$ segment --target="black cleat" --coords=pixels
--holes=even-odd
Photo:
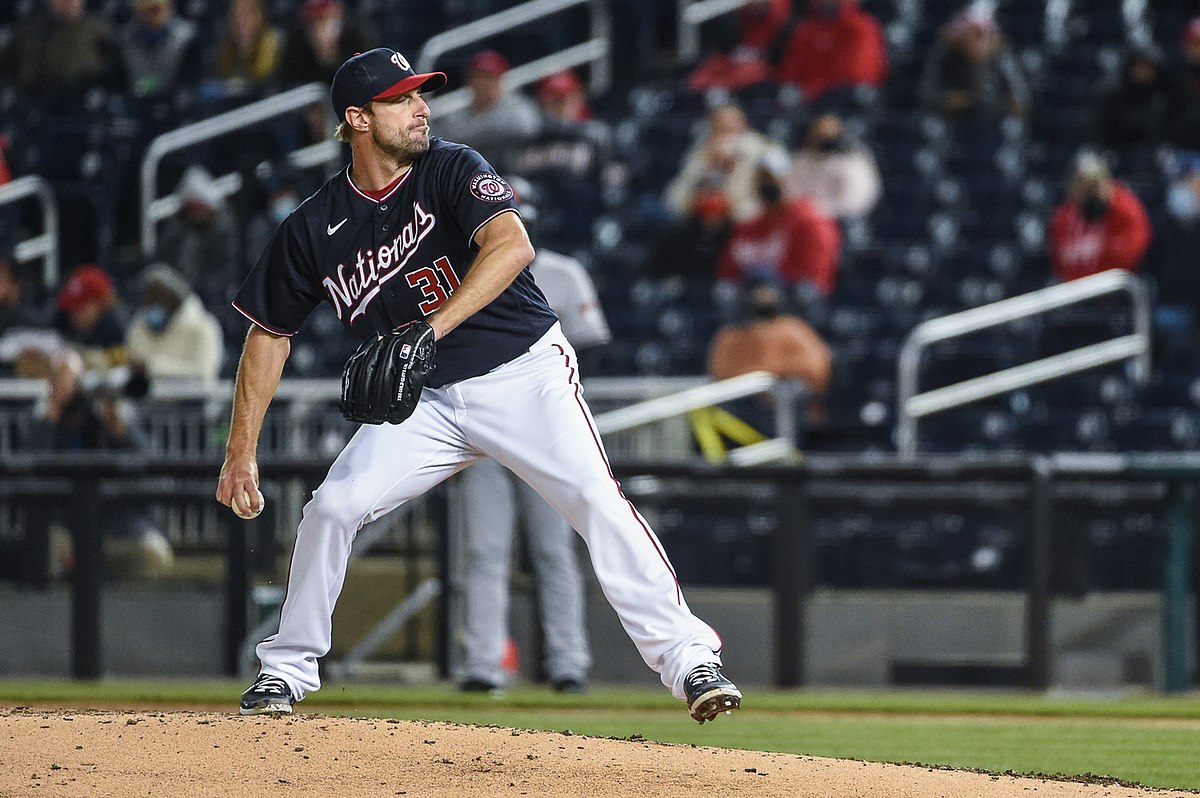
[[[471,678],[464,681],[459,685],[459,691],[466,693],[486,694],[494,697],[499,697],[503,696],[503,690],[501,686],[487,680]]]
[[[566,694],[582,694],[587,691],[586,684],[583,680],[571,678],[556,679],[552,682],[552,686],[555,692]]]
[[[268,714],[276,715],[292,713],[295,700],[287,683],[282,678],[261,672],[254,682],[242,695],[240,703],[240,715]]]
[[[714,663],[705,663],[692,669],[685,678],[685,693],[691,716],[700,723],[712,720],[719,714],[723,712],[727,713],[740,708],[742,694],[735,685],[721,674],[720,666]]]

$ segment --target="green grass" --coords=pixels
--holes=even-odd
[[[559,696],[539,688],[514,688],[503,699],[461,694],[444,685],[398,688],[334,683],[303,703],[306,712],[497,725],[618,737],[640,736],[656,741],[894,762],[908,762],[1006,772],[1107,776],[1156,787],[1200,790],[1200,701],[1195,697],[1129,696],[1109,699],[1063,698],[1018,693],[749,690],[746,708],[736,716],[700,726],[688,720],[680,704],[658,689],[596,689],[582,696]],[[231,705],[244,685],[232,682],[102,680],[98,682],[0,680],[0,705],[53,704],[72,707],[162,704],[183,708]]]

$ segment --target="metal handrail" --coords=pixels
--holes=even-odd
[[[177,129],[160,135],[150,142],[143,157],[140,173],[141,185],[141,243],[143,255],[152,257],[157,237],[156,224],[176,212],[180,206],[179,197],[173,192],[161,197],[157,197],[157,181],[159,166],[166,155],[272,118],[292,113],[307,113],[310,106],[319,107],[327,122],[325,140],[291,151],[287,156],[296,168],[308,168],[322,164],[333,164],[341,155],[341,146],[333,137],[332,113],[328,101],[328,86],[314,82]],[[216,177],[216,184],[224,197],[234,193],[241,188],[241,176],[235,172]]]
[[[686,63],[698,57],[700,49],[700,40],[699,27],[702,23],[748,4],[751,0],[697,0],[690,2],[686,0],[681,0],[678,4],[677,31],[678,48],[680,60]]]
[[[806,390],[799,381],[782,379],[766,371],[756,371],[724,380],[700,385],[640,402],[594,416],[597,430],[603,435],[626,431],[646,424],[663,421],[720,403],[764,393],[775,394],[776,429],[775,437],[759,443],[749,445],[730,453],[729,460],[736,465],[756,465],[786,458],[793,454],[798,424],[795,400]]]
[[[18,262],[24,263],[43,257],[42,279],[44,287],[50,288],[57,284],[59,275],[59,252],[58,241],[59,219],[57,200],[52,187],[48,181],[38,176],[24,176],[0,186],[0,205],[17,202],[33,196],[41,202],[44,228],[42,234],[25,239],[14,247],[14,256]]]
[[[505,86],[511,90],[534,83],[541,78],[562,70],[586,64],[590,67],[590,89],[598,93],[607,91],[611,84],[611,68],[608,60],[611,49],[611,19],[607,2],[603,0],[530,0],[530,1],[433,36],[427,41],[416,59],[417,72],[433,71],[438,59],[446,53],[478,42],[489,37],[579,5],[588,5],[590,30],[588,40],[560,51],[512,68],[504,76]],[[462,88],[432,96],[429,103],[434,114],[447,114],[468,106],[471,102],[469,89]]]
[[[764,371],[756,371],[725,380],[689,388],[674,394],[659,397],[597,415],[595,419],[598,431],[602,434],[621,432],[646,424],[664,420],[719,403],[773,390],[778,380],[774,375]]]
[[[1080,372],[1097,366],[1129,359],[1133,361],[1132,377],[1139,383],[1145,383],[1150,376],[1151,310],[1149,291],[1139,278],[1123,270],[1110,270],[1092,276],[1045,288],[969,310],[930,320],[917,325],[904,339],[897,360],[897,448],[902,455],[911,456],[917,452],[917,420],[931,414],[1024,387]],[[1123,293],[1129,296],[1134,310],[1133,333],[921,393],[917,391],[921,357],[926,348],[933,344],[1112,293]]]

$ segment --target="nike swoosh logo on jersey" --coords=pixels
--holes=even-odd
[[[348,216],[336,225],[327,225],[327,235],[331,236],[343,225],[348,221]]]

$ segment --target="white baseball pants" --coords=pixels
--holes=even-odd
[[[262,671],[287,680],[297,700],[320,687],[317,660],[330,650],[332,613],[344,581],[351,544],[359,528],[420,494],[487,454],[517,474],[547,500],[584,538],[599,585],[642,657],[678,699],[684,698],[683,679],[696,664],[719,661],[720,639],[714,630],[690,612],[664,549],[646,521],[626,499],[612,473],[578,380],[576,355],[556,324],[526,353],[484,375],[437,389],[426,389],[413,415],[400,425],[364,425],[352,437],[305,508],[298,529],[278,633],[257,645]]]

